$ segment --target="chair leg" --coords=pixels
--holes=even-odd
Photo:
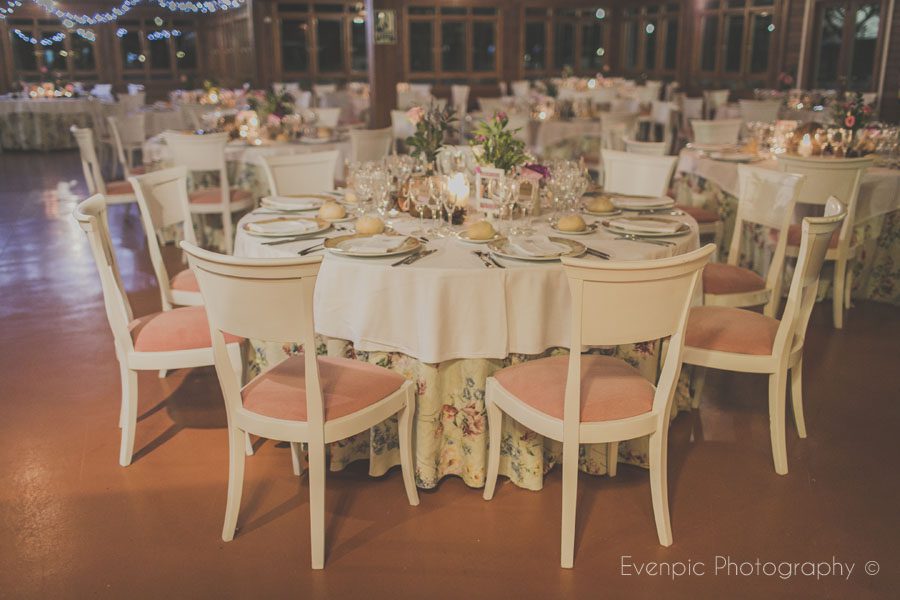
[[[234,537],[237,524],[242,493],[245,457],[243,445],[246,433],[236,428],[229,430],[229,473],[225,519],[222,534],[223,541],[231,541]]]
[[[313,569],[324,569],[325,532],[324,513],[325,491],[325,444],[309,443],[309,472],[310,508],[311,554],[311,565]]]
[[[562,496],[562,521],[561,544],[561,567],[566,568],[572,568],[574,561],[574,553],[578,473],[578,458],[579,448],[577,442],[568,444],[563,443],[562,480],[563,485]]]
[[[668,421],[661,423],[659,429],[650,436],[650,446],[649,450],[651,495],[657,532],[660,544],[667,547],[673,543],[669,510],[667,479],[667,437]]]
[[[798,434],[800,438],[806,438],[807,434],[803,407],[802,388],[802,358],[800,358],[796,364],[790,369],[791,381],[791,394],[794,418]]]
[[[225,254],[230,255],[233,253],[233,230],[232,215],[228,210],[222,213],[224,244]]]
[[[788,473],[785,432],[786,404],[786,388],[785,373],[779,369],[779,373],[769,374],[769,409],[770,433],[774,466],[777,474],[784,475]]]
[[[415,480],[415,466],[413,448],[413,420],[416,408],[415,403],[415,395],[413,386],[408,386],[407,399],[407,405],[399,412],[398,428],[402,475],[408,500],[411,506],[418,506],[419,500]]]
[[[617,473],[618,453],[619,442],[609,442],[607,445],[607,473],[609,477],[615,477]]]
[[[301,444],[298,442],[291,442],[290,445],[291,449],[292,467],[294,475],[299,476],[302,474],[301,461]]]
[[[159,378],[162,379],[166,378],[168,371],[167,369],[161,369],[159,372]]]
[[[847,265],[845,260],[837,260],[835,264],[832,297],[833,295],[833,320],[835,328],[840,329],[843,327],[844,294],[846,279],[846,267]]]
[[[245,432],[244,440],[245,452],[246,456],[252,456],[254,453],[252,442],[250,436],[250,434]]]
[[[851,298],[853,279],[853,269],[852,264],[848,263],[846,269],[846,281],[844,287],[844,297],[843,301],[845,310],[849,310],[851,306]]]
[[[692,384],[693,382],[693,393],[691,397],[691,405],[692,409],[699,409],[702,392],[704,388],[707,368],[706,367],[694,366],[693,371]]]
[[[133,454],[135,434],[137,423],[138,385],[137,371],[123,369],[122,380],[123,387],[122,392],[122,410],[120,421],[122,430],[119,462],[122,467],[127,466],[131,463]]]
[[[488,450],[488,460],[483,497],[486,500],[491,500],[495,492],[497,482],[501,449],[501,440],[503,413],[498,406],[491,401],[489,397],[486,400],[486,409],[488,420],[489,445]]]

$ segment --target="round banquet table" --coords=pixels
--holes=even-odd
[[[82,98],[22,99],[0,98],[0,148],[7,150],[38,150],[42,151],[75,148],[76,142],[69,129],[74,125],[81,127],[92,127],[91,99]]]
[[[151,137],[159,134],[167,130],[180,130],[186,127],[181,111],[176,108],[159,108],[151,106],[142,107],[141,111],[145,117],[145,129],[147,136]]]
[[[417,407],[415,436],[417,486],[431,489],[446,475],[458,475],[470,486],[481,487],[485,480],[487,439],[484,391],[486,378],[499,368],[529,359],[567,353],[569,326],[569,289],[560,262],[530,262],[498,258],[507,268],[487,268],[472,251],[485,248],[452,238],[432,239],[427,246],[438,251],[408,266],[391,267],[398,257],[355,258],[325,253],[316,286],[314,308],[319,353],[349,357],[388,367],[417,382]],[[541,489],[543,474],[560,460],[560,446],[507,419],[503,427],[501,472],[522,488]],[[370,474],[379,475],[399,462],[395,421],[389,420],[367,432],[331,446],[331,468],[336,471],[357,458],[370,460]],[[689,234],[671,238],[674,247],[616,239],[606,231],[568,237],[610,254],[615,260],[637,260],[664,257],[698,248],[697,224],[687,215],[677,217],[691,225]],[[250,213],[240,220],[233,254],[248,257],[290,257],[317,241],[304,241],[272,246],[263,244],[267,239],[246,234],[243,223],[272,216]],[[658,340],[627,346],[589,350],[621,356],[655,383],[659,366]],[[253,342],[247,375],[254,376],[298,350],[297,345]],[[579,459],[582,470],[599,475],[606,472],[606,445],[585,446]],[[620,444],[619,461],[646,466],[647,442],[645,438]],[[409,234],[419,223],[405,215],[393,220],[396,231]],[[686,378],[679,383],[676,407],[689,407]],[[557,235],[541,224],[538,232]]]

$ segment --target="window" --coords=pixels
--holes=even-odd
[[[68,71],[68,53],[63,42],[64,38],[58,37],[65,34],[59,31],[43,31],[41,34],[41,40],[50,44],[41,46],[41,52],[43,56],[43,64],[51,71]]]
[[[93,71],[96,67],[94,49],[94,43],[76,34],[77,35],[71,36],[71,46],[70,56],[72,60],[72,66],[75,71]]]
[[[20,71],[38,71],[37,51],[36,47],[26,40],[21,38],[15,31],[16,27],[11,27],[10,30],[14,63],[15,68]],[[34,33],[30,30],[19,30],[23,36],[30,38]]]
[[[336,78],[349,79],[364,75],[368,69],[368,63],[365,12],[362,2],[309,4],[297,3],[278,3],[278,37],[277,44],[280,51],[280,69],[283,79],[307,79],[332,81]]]
[[[462,72],[466,70],[466,28],[465,23],[461,22],[452,21],[442,23],[441,30],[441,70],[449,72]]]
[[[281,19],[281,49],[282,67],[283,71],[296,72],[308,71],[309,63],[309,55],[307,49],[307,33],[308,25],[306,19]]]
[[[877,50],[879,34],[881,30],[881,2],[821,2],[817,8],[815,45],[812,54],[815,58],[813,77],[815,87],[845,87],[858,91],[873,91],[875,83],[875,75],[878,62]]]
[[[694,68],[705,76],[704,80],[713,85],[726,85],[725,80],[740,81],[745,87],[764,87],[773,83],[775,75],[773,61],[777,24],[775,15],[781,13],[781,9],[775,4],[781,0],[707,0],[700,9],[701,21],[701,34],[695,47]]]
[[[166,70],[171,69],[169,46],[169,38],[163,37],[157,37],[149,38],[150,34],[156,32],[148,32],[147,44],[150,56],[150,68],[156,70]]]
[[[545,23],[541,21],[526,21],[524,35],[525,39],[524,48],[524,67],[526,71],[537,70],[542,70],[546,68],[546,30]]]
[[[666,4],[650,3],[640,6],[630,6],[623,11],[623,68],[627,72],[655,75],[671,74],[676,68],[678,51],[679,13],[680,4],[670,2]]]
[[[597,72],[601,70],[604,64],[605,51],[602,21],[594,20],[582,26],[581,63],[580,67],[582,71],[591,72]]]
[[[413,5],[406,7],[406,24],[408,35],[408,44],[404,47],[407,79],[451,82],[466,81],[471,78],[482,79],[494,79],[499,75],[501,46],[498,9],[494,7],[443,6],[439,7]]]
[[[332,72],[341,71],[343,66],[343,47],[344,47],[341,21],[321,18],[317,21],[316,33],[317,39],[318,71],[323,72]],[[317,5],[317,11],[321,5]]]
[[[184,31],[181,36],[176,38],[175,43],[177,63],[179,71],[188,70],[192,70],[197,68],[197,35],[195,31]]]
[[[434,42],[433,24],[429,21],[411,21],[409,26],[410,36],[409,48],[410,50],[410,70],[413,72],[430,72],[434,70],[433,52]]]
[[[136,29],[130,28],[123,24],[123,28],[127,30],[123,35],[119,36],[119,41],[120,53],[124,70],[142,70],[146,57],[142,47],[140,30]]]
[[[365,18],[356,16],[351,21],[351,71],[366,72],[368,69],[368,63]]]
[[[473,70],[478,71],[496,71],[496,56],[495,27],[493,23],[476,21],[472,23],[473,33]]]
[[[554,63],[557,70],[561,70],[567,68],[575,68],[575,23],[569,20],[563,21],[557,20],[555,24],[554,39]]]
[[[602,70],[608,59],[608,49],[605,45],[610,36],[608,9],[601,7],[563,7],[552,9],[541,6],[527,6],[524,11],[523,30],[523,48],[522,65],[526,76],[542,75],[549,76],[558,76],[564,67],[582,75],[593,75]]]

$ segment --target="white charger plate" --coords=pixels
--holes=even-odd
[[[586,251],[586,247],[582,244],[576,241],[568,239],[556,237],[548,237],[550,241],[568,246],[570,250],[569,252],[557,255],[537,256],[521,255],[509,248],[509,240],[505,238],[493,241],[488,246],[489,250],[494,254],[501,257],[506,258],[525,261],[542,262],[555,261],[564,256],[573,257],[577,257],[583,255]]]
[[[615,226],[609,221],[602,221],[603,227],[614,233],[629,235],[637,237],[671,237],[684,235],[690,232],[690,226],[686,223],[673,219],[662,217],[637,217],[638,219],[645,220],[649,219],[674,223],[678,223],[680,227],[676,232],[661,232],[639,231]],[[632,217],[623,217],[623,219],[632,219]]]
[[[501,239],[503,236],[499,232],[495,232],[494,236],[488,239],[480,240],[472,239],[468,237],[468,231],[461,231],[456,234],[456,236],[459,240],[466,243],[475,244],[485,244]]]
[[[422,246],[422,242],[416,238],[399,234],[385,233],[385,235],[394,235],[405,238],[403,244],[393,250],[386,252],[361,252],[355,251],[341,247],[341,243],[352,239],[356,239],[373,236],[366,234],[355,233],[326,239],[324,243],[324,247],[336,255],[362,258],[374,258],[395,256],[412,252],[418,249]]]
[[[667,197],[660,197],[656,198],[657,202],[645,202],[652,197],[638,197],[616,196],[611,200],[614,206],[619,209],[632,211],[651,210],[655,210],[669,208],[675,205],[675,200]]]
[[[283,221],[314,222],[318,228],[294,233],[282,231],[274,232],[262,232],[254,231],[248,227],[251,223],[247,222],[242,224],[242,229],[249,235],[260,237],[302,237],[311,236],[326,231],[331,228],[331,223],[317,217],[302,217],[285,216],[269,219],[258,220],[251,222],[254,224],[262,224]]]

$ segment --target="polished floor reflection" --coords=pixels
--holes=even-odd
[[[0,154],[0,502],[0,598],[126,597],[287,597],[454,598],[669,597],[895,597],[900,578],[896,564],[900,482],[894,465],[900,453],[900,373],[897,368],[900,309],[866,302],[853,309],[842,332],[831,329],[829,304],[817,307],[806,346],[807,440],[799,440],[789,424],[789,476],[775,476],[771,464],[764,377],[711,375],[701,410],[677,417],[670,436],[670,492],[675,543],[669,550],[657,545],[646,471],[622,466],[616,479],[581,475],[576,566],[572,572],[559,569],[560,472],[549,474],[544,491],[535,494],[504,483],[491,503],[453,477],[422,496],[419,508],[407,505],[398,469],[379,479],[368,478],[364,462],[327,477],[327,565],[323,573],[309,570],[307,480],[292,476],[288,449],[264,441],[248,462],[239,536],[228,545],[220,541],[227,470],[225,415],[212,369],[178,372],[163,380],[142,372],[140,418],[133,466],[118,467],[118,374],[98,280],[84,236],[70,216],[74,201],[67,189],[84,194],[76,155],[62,154]],[[160,309],[136,207],[114,207],[110,219],[120,262],[136,315]],[[714,574],[717,554],[738,561],[855,561],[850,579]],[[705,561],[706,575],[687,577],[621,575],[622,560],[628,563]],[[873,559],[882,565],[878,576],[865,575],[862,565]]]

